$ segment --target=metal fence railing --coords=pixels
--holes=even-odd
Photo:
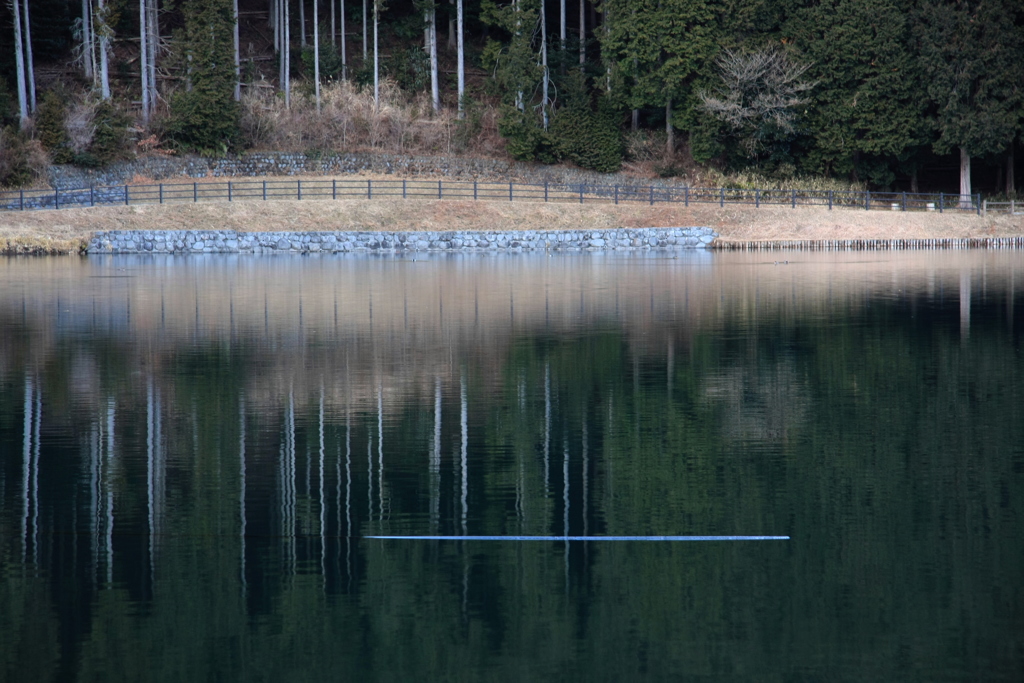
[[[591,184],[491,182],[434,180],[256,180],[95,186],[73,189],[0,191],[0,210],[55,209],[86,206],[248,201],[374,199],[387,197],[471,200],[594,203],[660,203],[764,206],[812,206],[869,210],[956,212],[982,213],[986,210],[1024,211],[1024,206],[983,201],[980,194],[917,193],[791,189],[759,189],[679,187]]]

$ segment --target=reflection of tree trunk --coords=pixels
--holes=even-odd
[[[544,465],[544,486],[545,496],[547,496],[549,489],[550,449],[551,413],[550,364],[546,362],[545,367],[544,387],[545,407],[544,438],[544,447],[543,451]]]
[[[440,473],[441,429],[441,413],[442,405],[441,382],[439,376],[435,380],[434,424],[433,439],[430,457],[430,519],[432,533],[437,533],[439,526]]]
[[[960,324],[961,338],[966,340],[969,336],[971,309],[971,272],[965,270],[960,273],[959,293],[960,313]]]
[[[964,147],[960,147],[960,208],[965,209],[970,209],[972,205],[970,195],[972,194],[971,183],[971,158]]]
[[[239,396],[239,484],[240,560],[240,577],[244,588],[246,581],[246,533],[247,527],[246,504],[246,443],[245,420],[245,405],[244,396]]]
[[[463,375],[460,385],[461,412],[460,416],[461,436],[460,471],[461,491],[461,529],[464,536],[468,534],[467,522],[468,514],[468,410],[466,381]]]

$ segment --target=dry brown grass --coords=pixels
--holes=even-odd
[[[710,226],[720,233],[722,241],[874,239],[919,239],[1024,236],[1024,216],[920,213],[839,209],[832,211],[813,207],[787,208],[720,207],[712,206],[578,204],[564,203],[396,199],[384,198],[376,200],[227,202],[83,208],[79,209],[0,213],[0,248],[9,253],[71,253],[79,251],[95,232],[106,230],[143,230],[230,229],[243,231],[408,230],[537,230],[631,227]]]
[[[315,100],[299,88],[294,93],[288,107],[272,88],[250,88],[242,101],[242,128],[246,146],[251,149],[298,152],[313,151],[371,151],[404,154],[444,154],[469,153],[486,156],[503,153],[504,143],[497,131],[497,110],[489,106],[463,120],[457,119],[457,112],[448,107],[435,113],[426,94],[411,95],[403,92],[393,81],[386,79],[381,82],[379,102],[374,102],[372,87],[360,87],[350,81],[337,81],[321,86],[321,105],[318,112]]]

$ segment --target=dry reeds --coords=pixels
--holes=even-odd
[[[392,80],[381,82],[379,102],[374,101],[372,87],[361,88],[349,81],[330,82],[321,88],[321,105],[318,113],[314,98],[300,89],[294,94],[290,108],[272,88],[250,88],[242,103],[242,126],[245,146],[253,149],[292,152],[342,152],[371,151],[404,154],[466,154],[489,156],[501,151],[503,144],[497,130],[496,113],[488,109],[482,109],[461,120],[448,108],[435,113],[426,94],[409,97]]]

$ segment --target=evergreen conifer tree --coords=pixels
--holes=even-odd
[[[234,99],[235,70],[233,50],[233,29],[234,21],[232,0],[186,0],[183,6],[186,23],[180,42],[180,49],[189,72],[189,88],[174,95],[171,100],[167,134],[179,147],[207,153],[222,153],[235,147],[239,136],[239,105]]]
[[[1005,153],[1010,150],[1021,124],[1021,110],[1024,105],[1024,35],[1022,17],[1024,10],[1016,0],[922,0],[917,19],[917,45],[937,137],[934,148],[940,154],[958,150],[961,158],[960,192],[964,205],[968,206],[971,193],[971,158],[980,156]]]

